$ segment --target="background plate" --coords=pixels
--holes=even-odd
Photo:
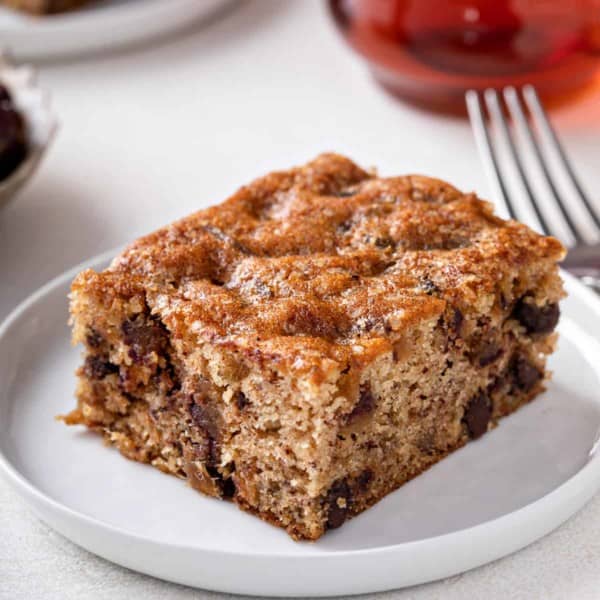
[[[0,47],[7,49],[15,56],[22,59],[53,58],[60,56],[85,54],[140,42],[174,30],[211,15],[219,8],[229,4],[232,0],[97,0],[89,5],[67,13],[42,17],[30,16],[0,7]]]
[[[599,299],[571,277],[565,276],[569,297],[563,304],[560,347],[550,364],[556,375],[543,397],[501,422],[500,427],[460,450],[350,522],[315,543],[294,543],[284,532],[238,510],[234,505],[204,497],[184,484],[149,467],[125,460],[115,450],[104,447],[98,436],[59,423],[52,418],[73,408],[74,372],[80,351],[69,346],[66,294],[77,268],[43,287],[15,310],[0,328],[0,469],[41,518],[71,540],[103,557],[133,569],[176,582],[227,592],[284,596],[364,593],[415,584],[461,572],[515,551],[552,530],[579,509],[600,486],[600,459],[595,451],[600,425],[600,345],[584,331],[585,324],[600,321]],[[107,263],[107,255],[85,265],[100,269]]]

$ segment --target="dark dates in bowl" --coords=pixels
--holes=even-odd
[[[27,151],[27,139],[25,121],[23,117],[17,108],[8,89],[0,83],[0,181],[4,180],[13,173],[26,157]]]
[[[32,70],[28,67],[15,66],[4,56],[0,53],[0,207],[9,201],[29,180],[33,175],[53,137],[56,127],[56,120],[50,108],[47,95],[37,87]]]

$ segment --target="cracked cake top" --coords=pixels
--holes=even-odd
[[[84,271],[73,284],[74,293],[83,288],[99,294],[142,295],[150,308],[174,334],[297,357],[299,349],[319,355],[359,354],[389,346],[389,339],[413,324],[456,310],[465,313],[483,298],[499,294],[502,285],[529,264],[552,264],[561,259],[565,251],[556,239],[539,235],[523,224],[494,217],[491,205],[440,180],[414,175],[384,178],[363,170],[342,155],[324,154],[303,166],[265,176],[244,187],[223,203],[196,213],[135,241],[103,272]]]

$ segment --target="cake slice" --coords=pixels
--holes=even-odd
[[[491,205],[438,180],[417,176],[379,178],[343,157],[329,153],[301,167],[259,178],[219,205],[197,213],[134,242],[104,272],[84,271],[72,283],[71,308],[74,341],[85,345],[85,359],[78,373],[77,408],[63,419],[69,424],[82,424],[99,432],[128,458],[147,463],[183,479],[204,494],[234,501],[239,507],[285,529],[293,538],[314,540],[365,509],[470,440],[477,438],[544,389],[546,356],[554,349],[562,288],[557,265],[565,251],[555,238],[540,236],[522,224],[494,217]]]

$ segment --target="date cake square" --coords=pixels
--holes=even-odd
[[[199,212],[135,241],[103,271],[83,270],[72,284],[71,309],[74,342],[85,345],[83,364],[78,371],[77,406],[64,420],[99,432],[124,455],[181,478],[204,494],[233,501],[241,508],[285,529],[294,539],[316,539],[361,512],[465,443],[483,434],[544,389],[546,356],[554,349],[562,288],[557,265],[565,251],[556,239],[539,235],[522,224],[497,218],[488,203],[436,179],[419,176],[380,178],[339,155],[325,154],[299,168],[273,173],[248,184],[223,203]]]

